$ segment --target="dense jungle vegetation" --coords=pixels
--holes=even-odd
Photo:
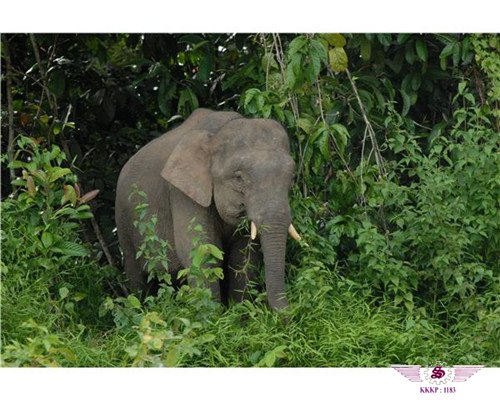
[[[1,365],[8,366],[388,366],[392,364],[481,364],[500,367],[500,236],[499,232],[500,166],[499,160],[500,40],[496,34],[97,34],[2,34]],[[305,240],[287,244],[287,291],[291,306],[284,314],[270,311],[264,293],[253,290],[253,300],[225,308],[213,302],[202,285],[173,290],[166,279],[158,294],[142,301],[126,290],[113,215],[116,180],[121,167],[139,147],[179,124],[197,107],[240,111],[244,116],[274,118],[287,128],[297,169],[290,200],[296,226]],[[162,262],[166,244],[153,235],[155,220],[146,218],[147,198],[137,210],[137,225],[144,237],[142,250],[152,266]],[[207,260],[216,262],[221,253],[198,242],[189,273],[200,278],[199,264]]]

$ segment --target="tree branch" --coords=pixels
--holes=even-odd
[[[13,110],[12,87],[12,68],[11,59],[8,42],[4,34],[2,37],[3,52],[4,56],[6,65],[6,88],[7,98],[8,120],[8,137],[7,154],[9,163],[13,161],[14,155],[14,114]],[[13,168],[10,168],[10,177],[12,182],[15,178],[15,172]]]
[[[48,87],[48,81],[46,71],[41,59],[37,42],[34,33],[29,34],[35,56],[43,83],[43,87],[47,97],[48,102],[53,114],[54,120],[57,116],[57,104],[52,96],[53,96]]]
[[[115,264],[112,256],[108,247],[95,217],[93,216],[91,219],[91,223],[95,234],[100,244],[107,261],[110,266],[115,267]]]
[[[357,100],[364,121],[367,129],[368,134],[370,138],[374,152],[376,162],[379,169],[379,177],[386,176],[386,173],[384,164],[384,160],[382,156],[377,142],[375,133],[371,124],[368,119],[367,114],[358,92],[357,87],[348,69],[345,69],[352,88]]]

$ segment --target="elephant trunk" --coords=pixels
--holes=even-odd
[[[284,285],[285,281],[285,259],[286,243],[288,232],[289,223],[283,224],[283,220],[279,222],[272,222],[266,225],[263,225],[259,232],[262,250],[264,256],[265,272],[265,279],[269,305],[274,310],[278,310],[288,307],[288,302],[286,298]]]

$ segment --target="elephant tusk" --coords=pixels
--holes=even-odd
[[[253,221],[251,223],[251,240],[254,240],[256,238],[257,234],[257,227]]]
[[[288,231],[288,232],[293,239],[299,241],[301,240],[301,237],[297,232],[293,225],[294,224],[290,224]]]

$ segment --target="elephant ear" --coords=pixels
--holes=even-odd
[[[210,173],[210,159],[209,142],[211,133],[204,130],[198,130],[187,132],[174,149],[160,175],[170,183],[203,207],[207,207],[211,204],[212,196],[212,179]]]

